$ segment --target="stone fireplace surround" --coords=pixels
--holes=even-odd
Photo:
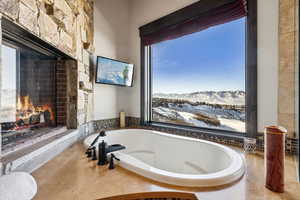
[[[57,88],[57,121],[62,127],[55,130],[48,136],[31,141],[28,145],[9,153],[1,154],[1,136],[0,140],[0,175],[15,170],[19,170],[31,172],[61,152],[66,148],[86,135],[91,127],[90,122],[92,118],[93,78],[93,68],[90,64],[90,55],[93,51],[93,1],[87,0],[0,0],[0,7],[0,44],[2,40],[2,36],[7,36],[7,25],[14,28],[11,33],[15,34],[22,33],[20,40],[24,39],[39,44],[41,48],[45,47],[49,50],[59,53],[61,58],[57,64],[57,81],[61,83]],[[0,79],[1,77],[1,59],[0,61]],[[0,122],[6,122],[2,118]]]
[[[55,89],[51,89],[55,92],[50,95],[55,95],[54,102],[55,100],[55,117],[56,125],[61,127],[66,126],[70,128],[76,127],[75,123],[74,115],[66,115],[71,111],[67,105],[77,103],[70,100],[75,99],[72,95],[78,91],[74,91],[67,93],[68,88],[72,89],[69,85],[74,84],[69,76],[76,73],[70,65],[75,61],[70,57],[55,49],[52,53],[51,48],[47,49],[48,44],[43,44],[43,41],[34,40],[33,36],[27,33],[27,31],[20,28],[18,26],[6,19],[2,19],[2,40],[18,46],[22,46],[28,50],[25,51],[32,51],[25,47],[26,46],[41,52],[41,46],[58,60],[45,61],[45,65],[38,64],[39,70],[40,71],[34,70],[37,66],[34,60],[27,60],[21,59],[20,61],[22,66],[20,73],[24,73],[28,70],[37,75],[39,79],[47,80],[48,77],[52,79]],[[30,133],[25,134],[21,132],[11,133],[1,136],[6,141],[2,141],[2,155],[4,155],[11,152],[34,143],[46,137],[60,133],[62,129],[49,127],[48,129],[37,130]],[[32,80],[21,80],[27,76],[21,76],[20,87],[25,90],[21,90],[27,94],[29,93],[25,91],[28,86],[33,89],[35,84]],[[48,101],[47,93],[41,95],[43,101]],[[5,114],[1,114],[1,122],[7,122]],[[44,84],[41,91],[47,90],[48,84]],[[52,74],[47,73],[50,69]],[[7,65],[2,67],[8,67]],[[0,94],[1,96],[6,94]],[[53,96],[49,97],[53,99]]]
[[[57,125],[62,127],[54,128],[50,131],[37,136],[30,137],[24,142],[19,145],[6,149],[2,153],[2,157],[1,161],[4,165],[1,173],[7,173],[13,170],[22,170],[31,171],[50,159],[55,155],[61,152],[50,148],[53,143],[57,143],[61,138],[58,136],[63,135],[66,139],[61,141],[64,148],[76,141],[74,137],[78,139],[78,135],[81,134],[78,130],[74,131],[67,131],[67,129],[74,129],[78,128],[77,114],[78,92],[78,88],[76,87],[77,83],[78,75],[77,71],[76,60],[66,54],[44,42],[12,22],[5,18],[1,18],[1,31],[2,39],[10,40],[14,40],[24,44],[30,45],[31,42],[36,44],[31,46],[37,48],[41,47],[50,51],[53,51],[58,56],[58,60],[56,64],[56,91]],[[46,153],[48,154],[46,161],[41,155]],[[32,154],[37,154],[34,158],[29,156]],[[41,150],[47,149],[48,145],[48,153]],[[5,118],[2,117],[1,122],[5,122]],[[73,133],[74,138],[70,138]],[[20,157],[24,162],[20,162]],[[36,153],[40,151],[40,155]],[[36,156],[40,156],[39,160]],[[62,147],[61,151],[65,149]],[[43,143],[43,146],[39,145]],[[28,152],[25,155],[24,152]]]

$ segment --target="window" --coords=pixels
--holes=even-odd
[[[16,105],[17,99],[16,101],[17,83],[17,63],[18,55],[17,50],[16,48],[9,45],[3,45],[5,44],[1,45],[2,59],[2,74],[3,74],[1,82],[1,121],[10,122],[15,121],[16,113]]]
[[[232,134],[239,136],[255,137],[257,133],[257,34],[257,1],[235,0],[212,0],[210,1],[200,1],[155,21],[141,27],[140,32],[142,46],[141,51],[141,120],[144,125],[168,126],[192,129],[212,133]]]
[[[245,133],[245,18],[213,27],[202,31],[171,40],[165,41],[151,45],[152,88],[152,112],[151,121],[191,126],[240,132]]]

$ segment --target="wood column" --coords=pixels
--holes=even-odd
[[[265,187],[275,192],[280,192],[280,193],[284,192],[284,171],[285,149],[285,135],[287,132],[286,128],[274,126],[270,126],[265,128]]]

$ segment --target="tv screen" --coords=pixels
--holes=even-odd
[[[127,86],[131,87],[132,86],[133,78],[133,64],[131,64],[124,62],[104,57],[98,56],[97,59],[96,79],[96,83],[107,84],[122,86]]]

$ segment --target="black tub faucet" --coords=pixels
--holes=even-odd
[[[98,150],[99,151],[98,154],[99,156],[98,161],[98,165],[106,165],[108,163],[107,158],[107,154],[113,152],[125,149],[126,147],[120,144],[107,145],[107,144],[103,139],[101,143],[99,143]]]
[[[118,144],[108,145],[102,138],[102,143],[101,141],[98,145],[98,156],[97,156],[96,149],[96,145],[100,137],[105,137],[106,135],[105,131],[103,130],[102,130],[93,141],[88,148],[86,152],[87,156],[93,160],[97,160],[97,157],[98,157],[98,165],[106,165],[108,162],[107,155],[110,153],[121,150],[125,149],[125,146]],[[111,154],[109,169],[114,169],[114,159],[119,160],[115,155]]]

